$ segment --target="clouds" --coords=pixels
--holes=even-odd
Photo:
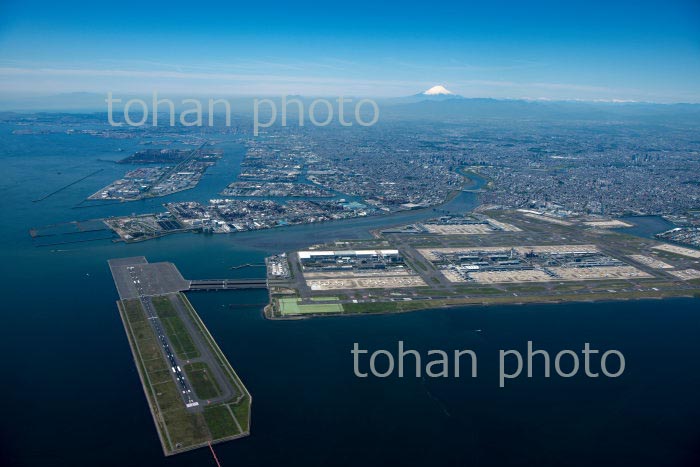
[[[0,83],[6,93],[48,93],[85,91],[205,93],[400,96],[412,94],[438,83],[447,83],[451,89],[468,97],[681,101],[697,100],[700,93],[700,35],[697,0],[666,0],[661,6],[629,1],[573,0],[567,2],[477,1],[443,1],[438,8],[360,0],[349,10],[345,4],[326,3],[322,6],[273,0],[266,2],[212,2],[200,5],[175,1],[165,3],[127,0],[115,6],[81,0],[57,3],[46,0],[5,0],[0,22]]]
[[[204,71],[179,71],[159,69],[146,69],[140,70],[112,68],[80,68],[10,67],[0,67],[0,79],[5,89],[26,92],[106,92],[110,90],[125,92],[149,92],[153,91],[204,94],[213,92],[236,95],[266,94],[349,95],[372,95],[396,88],[414,89],[423,85],[421,81],[389,81],[359,78],[349,78],[342,75],[327,76],[303,73],[279,73],[280,67],[275,67],[275,72],[261,73],[228,73]],[[288,71],[306,71],[302,67]],[[260,68],[271,68],[261,64]]]
[[[139,59],[104,59],[88,64],[80,62],[44,64],[40,61],[6,60],[0,62],[0,83],[7,94],[43,95],[70,92],[91,92],[105,94],[109,92],[140,94],[144,93],[205,95],[212,96],[258,96],[281,95],[394,97],[412,95],[438,83],[446,83],[454,92],[467,97],[485,97],[515,99],[611,101],[700,102],[700,95],[692,90],[677,90],[665,93],[633,86],[612,86],[590,83],[500,78],[547,75],[551,66],[536,62],[529,62],[469,64],[452,60],[440,61],[429,66],[426,62],[402,62],[394,59],[361,61],[338,58],[320,58],[297,61],[262,57],[255,60],[238,60],[227,62],[174,63],[166,61]]]

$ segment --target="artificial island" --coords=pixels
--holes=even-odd
[[[517,304],[533,302],[557,302],[698,296],[700,292],[700,250],[625,234],[617,230],[631,225],[616,219],[601,220],[585,216],[564,220],[529,210],[505,210],[497,209],[459,215],[448,215],[413,224],[373,232],[374,238],[370,240],[339,241],[310,247],[305,250],[288,252],[266,259],[270,301],[264,312],[268,318],[277,319],[359,313],[392,312],[460,305]]]

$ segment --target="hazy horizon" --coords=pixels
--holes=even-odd
[[[192,11],[185,19],[173,13],[179,8],[129,2],[121,3],[118,12],[78,2],[55,4],[41,0],[26,2],[10,1],[3,4],[0,22],[0,85],[5,95],[50,95],[74,92],[150,93],[155,90],[162,94],[263,96],[274,95],[404,97],[440,84],[467,98],[554,100],[674,102],[700,103],[700,30],[695,21],[700,13],[698,2],[675,0],[656,5],[631,2],[540,2],[535,5],[506,1],[491,4],[397,5],[357,2],[349,9],[311,3],[301,6],[275,2],[262,8],[252,5],[220,4]]]

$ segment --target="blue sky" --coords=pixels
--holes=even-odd
[[[142,93],[209,95],[278,95],[282,94],[392,96],[410,95],[439,83],[466,97],[653,101],[658,102],[700,102],[700,1],[526,1],[388,3],[379,1],[327,2],[226,2],[216,3],[125,1],[107,3],[3,0],[0,4],[0,92],[4,95],[52,94],[65,92]]]

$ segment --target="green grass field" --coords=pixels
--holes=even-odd
[[[130,339],[136,347],[137,361],[147,387],[147,395],[154,412],[158,427],[166,454],[183,447],[205,443],[211,438],[202,414],[191,413],[186,410],[178,389],[170,373],[169,367],[163,355],[154,333],[138,300],[122,301],[127,328],[130,332]]]
[[[187,298],[184,294],[178,294],[177,297],[185,306],[189,312],[194,323],[200,330],[205,340],[210,346],[215,356],[219,362],[227,378],[241,393],[237,399],[227,404],[234,414],[237,421],[242,428],[243,432],[248,433],[250,428],[250,409],[252,398],[248,391],[208,331]]]
[[[296,298],[278,298],[281,315],[319,314],[324,313],[341,313],[344,309],[342,304],[299,304],[298,299]]]
[[[233,417],[230,408],[224,404],[211,407],[207,407],[204,412],[204,416],[213,438],[223,438],[239,434],[241,431]]]
[[[209,399],[217,397],[221,394],[220,388],[217,383],[214,377],[210,375],[210,370],[207,364],[203,362],[197,362],[185,365],[184,370],[198,398],[203,399]]]
[[[486,286],[472,285],[474,286],[459,286],[455,288],[458,292],[473,295],[494,295],[508,293],[500,289],[495,288]]]
[[[195,448],[205,446],[209,443],[248,433],[249,425],[250,396],[237,378],[237,387],[242,388],[243,395],[225,403],[209,406],[199,413],[187,410],[155,334],[138,299],[118,302],[120,311],[144,388],[166,456]],[[197,396],[203,399],[220,395],[220,389],[214,379],[209,377],[209,369],[206,364],[197,362],[185,366],[185,371]],[[167,297],[156,297],[153,304],[158,303],[156,313],[163,313],[164,319],[171,320],[173,316],[172,304]],[[219,359],[225,359],[206,333],[205,338],[212,346]],[[194,313],[190,306],[190,313]]]
[[[229,404],[229,406],[232,410],[236,419],[241,427],[242,430],[247,431],[250,429],[249,422],[250,424],[250,398],[246,397],[236,404]]]
[[[375,302],[373,303],[349,303],[345,305],[346,311],[350,313],[379,313],[384,312],[399,311],[399,302]]]
[[[151,299],[157,314],[161,321],[172,344],[177,356],[185,360],[199,357],[199,352],[196,347],[184,324],[178,315],[168,296],[158,296]]]

